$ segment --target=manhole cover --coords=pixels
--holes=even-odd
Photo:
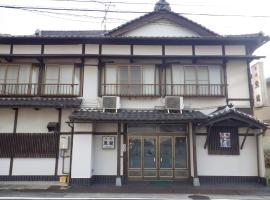
[[[197,195],[191,195],[187,197],[193,200],[209,200],[211,199],[207,196]]]

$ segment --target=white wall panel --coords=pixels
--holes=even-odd
[[[256,145],[256,141],[255,137],[247,137],[244,148],[240,151],[240,155],[208,155],[208,150],[204,149],[204,145],[206,136],[196,136],[197,151],[197,155],[198,175],[201,176],[257,176],[257,164]],[[241,143],[244,137],[240,136],[239,143]]]
[[[10,45],[0,45],[0,53],[3,54],[9,54],[10,52]]]
[[[128,45],[102,45],[102,54],[117,55],[130,55],[130,46]]]
[[[128,32],[123,35],[126,36],[132,36],[157,37],[173,37],[198,36],[198,34],[180,25],[168,20],[164,19],[160,19],[153,22],[148,23],[142,26]]]
[[[56,159],[52,158],[14,158],[13,165],[13,174],[11,175],[54,175],[55,169],[55,163]]]
[[[0,158],[0,176],[3,175],[9,175],[10,160],[10,158]]]
[[[226,45],[225,48],[225,54],[228,55],[245,55],[246,53],[245,46],[243,45]]]
[[[116,144],[115,145],[115,149],[111,150],[107,149],[102,149],[102,135],[95,135],[94,138],[93,146],[94,148],[94,154],[93,171],[93,175],[116,175],[117,173],[117,138],[115,135],[115,140]]]
[[[41,45],[14,45],[13,48],[13,53],[16,54],[40,54],[41,52]]]
[[[195,54],[198,55],[222,55],[222,46],[218,45],[197,45],[199,46],[195,46]]]
[[[249,98],[248,75],[247,77],[247,65],[245,61],[229,61],[227,64],[227,75],[228,93],[228,97],[231,98]]]
[[[54,109],[55,108],[47,109],[41,109],[37,110],[29,108],[21,108],[23,109],[19,109],[18,115],[17,130],[18,133],[44,133],[48,132],[47,127],[48,122],[58,122],[58,110]]]
[[[91,169],[92,163],[92,152],[93,138],[92,134],[75,134],[73,139],[73,143],[72,162],[72,166],[71,177],[74,178],[91,178],[92,174],[92,167]]]
[[[117,132],[118,128],[118,124],[116,123],[97,123],[96,126],[95,131],[98,132]]]
[[[74,126],[74,131],[77,132],[92,132],[92,124],[90,123],[75,123]]]
[[[45,45],[44,48],[44,54],[81,54],[82,52],[82,45]]]
[[[86,99],[97,99],[98,97],[98,67],[92,66],[85,66],[84,69],[84,73],[83,96]]]
[[[12,109],[0,109],[0,132],[5,133],[12,133],[13,131],[14,121],[15,111]]]
[[[192,55],[192,46],[184,45],[182,46],[165,46],[165,54],[168,55]]]
[[[134,55],[162,55],[162,46],[160,45],[134,45],[134,50],[133,50]]]
[[[85,53],[88,54],[99,54],[99,45],[97,44],[86,44],[85,47]]]

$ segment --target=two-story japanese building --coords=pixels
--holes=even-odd
[[[162,180],[181,181],[191,181],[196,186],[206,182],[233,182],[235,183],[264,181],[264,163],[262,145],[262,137],[267,125],[253,117],[253,98],[249,62],[263,57],[252,55],[255,50],[270,39],[261,33],[244,35],[220,35],[172,11],[169,4],[163,0],[156,3],[153,12],[144,15],[110,31],[39,31],[32,35],[20,36],[0,35],[0,181],[51,180],[58,180],[60,176],[67,176],[72,184],[87,184],[98,182],[122,184],[134,181]]]

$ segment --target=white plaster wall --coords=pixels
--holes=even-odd
[[[259,151],[259,176],[261,177],[265,177],[266,173],[265,164],[264,152],[263,141],[263,136],[261,135],[259,136],[258,137],[258,143],[259,147],[258,145]]]
[[[93,148],[94,154],[93,171],[93,175],[116,175],[117,173],[117,136],[115,136],[115,149],[112,150],[102,149],[102,135],[95,135],[93,138],[93,144],[94,150]]]
[[[44,133],[48,132],[47,127],[48,122],[58,122],[58,110],[52,108],[50,109],[46,108],[37,110],[29,108],[21,108],[23,109],[19,109],[18,115],[17,128],[17,133]]]
[[[227,73],[228,93],[228,97],[231,98],[249,98],[248,78],[247,71],[247,65],[245,61],[228,61],[227,66]]]
[[[61,126],[61,132],[71,132],[71,129],[66,122],[69,121],[69,116],[72,114],[73,110],[74,109],[62,109],[62,113]]]
[[[99,54],[99,45],[97,44],[86,44],[85,47],[85,53],[88,54]]]
[[[130,55],[130,45],[102,45],[102,54],[117,55]]]
[[[13,171],[12,175],[54,175],[55,169],[55,163],[56,159],[52,158],[14,158],[13,163]]]
[[[92,134],[75,134],[73,138],[73,145],[72,160],[72,164],[71,177],[74,178],[91,178],[92,174],[92,168],[91,170],[92,162],[92,152],[93,138]]]
[[[152,37],[150,36],[159,37],[177,37],[194,36],[198,36],[198,34],[184,27],[165,19],[160,19],[137,28],[124,34],[124,36],[139,36]]]
[[[248,101],[231,101],[231,100],[228,102],[234,105],[239,108],[246,108],[250,107],[250,102]]]
[[[0,53],[3,54],[9,54],[10,52],[10,45],[0,45]]]
[[[90,123],[75,123],[74,126],[74,132],[92,132],[93,128],[92,130],[92,124]]]
[[[44,54],[81,54],[82,52],[82,45],[80,44],[76,45],[45,45],[44,48]]]
[[[84,69],[84,77],[83,92],[83,96],[85,100],[89,99],[89,100],[93,99],[97,100],[98,96],[98,67],[96,66],[85,66]]]
[[[10,158],[0,158],[0,175],[9,175],[10,160]]]
[[[165,54],[168,55],[192,55],[192,46],[186,45],[178,46],[174,45],[176,46],[165,46]]]
[[[96,132],[117,132],[118,130],[118,124],[116,123],[97,123],[95,129]]]
[[[40,54],[41,52],[41,45],[14,45],[13,48],[13,53],[16,54]]]
[[[134,55],[162,55],[162,46],[160,45],[134,45],[134,47],[133,51]]]
[[[195,46],[195,54],[198,55],[222,55],[222,47],[219,45],[197,45],[199,46]]]
[[[212,108],[212,109],[220,106],[224,106],[226,103],[226,99],[221,97],[214,98],[210,97],[184,97],[183,100],[185,109],[191,109],[189,108],[200,109],[205,109]],[[139,98],[141,97],[135,98],[129,98],[121,97],[120,100],[121,108],[145,109],[154,109],[156,105],[157,106],[164,106],[165,102],[164,98]]]
[[[243,45],[226,45],[225,48],[225,54],[228,55],[246,55],[246,53],[245,46]]]
[[[14,121],[15,111],[12,109],[0,109],[0,132],[3,133],[12,133],[13,131]]]
[[[257,169],[257,164],[256,145],[256,141],[255,137],[247,137],[244,148],[240,151],[240,155],[208,155],[208,149],[204,149],[204,145],[206,136],[196,136],[197,151],[197,155],[198,175],[205,176],[258,176]],[[239,141],[240,145],[244,137],[240,135]]]

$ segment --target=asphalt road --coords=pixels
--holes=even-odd
[[[102,200],[270,200],[270,196],[262,195],[251,195],[253,196],[247,195],[209,195],[203,194],[205,195],[181,194],[142,194],[112,193],[60,193],[32,192],[34,193],[28,192],[22,192],[4,191],[0,191],[0,200],[10,200],[14,199],[19,200],[19,199],[24,200],[95,200],[93,199]]]

